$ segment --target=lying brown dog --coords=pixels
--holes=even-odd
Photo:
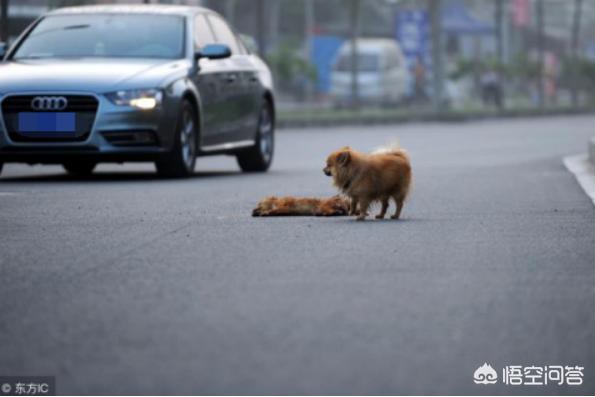
[[[252,214],[253,217],[264,216],[344,216],[348,214],[349,210],[349,200],[341,196],[337,195],[330,198],[323,199],[313,198],[279,197],[274,196],[268,197],[258,203]]]
[[[410,161],[406,152],[398,147],[394,146],[376,151],[371,154],[362,153],[347,147],[337,151],[328,156],[323,172],[328,176],[332,176],[334,183],[341,192],[351,198],[350,215],[358,215],[358,220],[364,220],[367,215],[368,208],[372,202],[381,201],[381,211],[375,218],[380,219],[384,218],[391,198],[396,202],[396,211],[391,218],[398,219],[409,191],[412,178]]]

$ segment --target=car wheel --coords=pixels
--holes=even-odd
[[[92,174],[97,164],[98,163],[87,161],[71,161],[62,164],[64,169],[66,170],[68,174],[75,176],[88,176]]]
[[[240,167],[244,172],[263,172],[269,169],[272,162],[274,151],[274,123],[271,106],[268,102],[265,102],[260,113],[256,138],[254,146],[237,154],[237,160]]]
[[[159,174],[166,177],[189,177],[193,172],[196,164],[197,134],[197,118],[195,110],[188,100],[184,100],[181,105],[181,109],[176,128],[175,139],[173,150],[163,159],[156,162],[156,167]]]

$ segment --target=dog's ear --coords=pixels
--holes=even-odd
[[[351,153],[347,150],[338,154],[337,159],[338,164],[343,165],[344,165],[348,164],[351,158]]]

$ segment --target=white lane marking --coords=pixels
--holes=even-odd
[[[563,159],[564,164],[569,171],[574,174],[581,187],[591,199],[595,206],[595,167],[590,163],[588,155],[584,154],[579,155],[568,156]]]

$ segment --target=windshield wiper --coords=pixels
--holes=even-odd
[[[82,24],[78,25],[73,25],[45,30],[46,31],[35,32],[31,33],[29,37],[27,38],[31,38],[41,36],[47,34],[65,30],[87,29],[91,27],[91,25],[87,24]]]
[[[50,56],[26,56],[24,57],[16,57],[12,59],[17,60],[21,60],[38,59],[46,59],[52,57]]]
[[[82,29],[86,29],[91,27],[91,25],[87,24],[83,24],[79,25],[73,25],[64,27],[63,30],[69,30]]]

